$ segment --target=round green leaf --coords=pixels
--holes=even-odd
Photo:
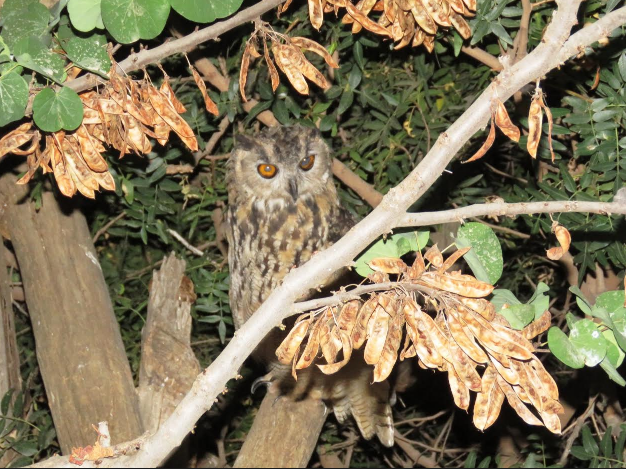
[[[564,332],[557,327],[551,327],[548,332],[548,345],[552,353],[563,363],[573,369],[579,369],[584,367],[584,358],[578,352],[576,348]]]
[[[21,119],[24,115],[29,95],[28,85],[24,79],[17,72],[10,72],[0,77],[0,128],[11,122]]]
[[[597,325],[592,321],[588,319],[583,319],[573,324],[570,334],[570,341],[576,349],[579,354],[584,357],[584,361],[586,365],[592,367],[598,365],[605,357],[607,352],[608,344],[602,333],[598,330]]]
[[[22,39],[18,42],[14,48],[14,52],[17,58],[17,62],[21,65],[37,72],[60,84],[65,80],[67,76],[65,70],[65,61],[62,56],[51,51],[38,36],[30,36]]]
[[[96,28],[104,29],[104,25],[102,21],[101,6],[101,0],[69,0],[67,7],[72,25],[73,27],[82,32],[89,32]]]
[[[212,22],[219,18],[223,18],[229,16],[239,10],[244,0],[169,0],[173,9],[186,18],[192,21],[202,23]]]
[[[43,5],[36,1],[12,0],[14,1],[7,0],[4,5],[0,13],[4,23],[2,34],[4,40],[11,49],[14,49],[16,44],[21,40],[32,35],[37,35],[46,33],[50,16],[49,10]]]
[[[64,87],[55,93],[52,89],[47,88],[38,93],[33,102],[33,117],[36,124],[40,129],[49,132],[55,132],[62,129],[70,131],[75,129],[81,124],[83,117],[83,109],[82,102],[76,92],[68,88]]]
[[[606,292],[599,295],[596,301],[595,308],[603,308],[610,312],[614,312],[620,309],[624,309],[625,293],[623,290],[615,290]]]
[[[608,342],[607,357],[611,364],[617,369],[623,362],[626,355],[619,346],[613,331],[609,330],[605,330],[602,334]]]
[[[141,39],[152,39],[162,32],[169,15],[170,7],[168,0],[102,0],[101,5],[102,17],[104,24],[113,37],[119,42],[128,44]]]
[[[106,51],[98,37],[100,35],[95,35],[88,38],[75,37],[71,39],[64,44],[64,49],[69,59],[82,68],[98,74],[105,77],[112,66],[108,55]]]
[[[457,235],[456,244],[459,249],[470,246],[472,248],[464,257],[475,276],[478,280],[489,283],[493,285],[498,281],[502,274],[503,270],[503,261],[502,250],[499,241],[491,228],[483,224],[474,222],[470,222],[460,227]]]

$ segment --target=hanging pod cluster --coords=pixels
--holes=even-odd
[[[563,409],[558,400],[559,392],[555,382],[536,355],[531,340],[549,328],[551,317],[548,311],[539,319],[520,331],[513,329],[502,315],[496,314],[494,305],[485,299],[495,288],[469,275],[448,271],[470,248],[459,250],[446,259],[435,246],[423,255],[417,251],[414,265],[408,266],[400,258],[381,258],[372,260],[369,265],[375,273],[370,276],[371,281],[387,285],[392,274],[398,281],[385,291],[372,294],[369,298],[354,299],[342,305],[329,307],[300,316],[295,325],[276,351],[279,362],[292,365],[292,374],[297,380],[297,372],[312,365],[320,353],[326,363],[316,364],[323,373],[334,374],[349,362],[353,351],[364,347],[364,360],[373,367],[373,382],[383,381],[389,376],[397,361],[416,357],[421,368],[447,372],[455,404],[466,411],[470,408],[471,392],[477,393],[473,411],[474,425],[482,431],[496,422],[505,399],[524,421],[532,425],[544,425],[555,434],[561,431],[558,415]]]

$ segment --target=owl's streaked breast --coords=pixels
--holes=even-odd
[[[338,208],[335,201],[335,194],[332,200],[324,194],[291,201],[282,199],[266,201],[251,199],[241,204],[230,204],[228,213],[229,263],[231,270],[230,296],[232,312],[236,327],[240,327],[255,311],[292,268],[300,265],[309,260],[313,253],[324,248],[329,244],[330,225]]]

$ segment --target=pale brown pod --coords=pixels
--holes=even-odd
[[[456,373],[454,367],[447,365],[448,377],[450,387],[453,397],[456,406],[464,410],[468,410],[470,403],[470,391],[460,378]]]
[[[437,270],[439,273],[443,273],[451,268],[457,261],[459,259],[465,255],[466,253],[470,251],[471,247],[467,247],[465,248],[459,249],[450,255]]]
[[[434,40],[435,36],[427,35],[425,35],[424,38],[423,43],[422,43],[429,53],[431,53],[434,51],[434,47],[435,45]]]
[[[185,137],[195,137],[193,131],[187,122],[181,117],[178,114],[168,101],[156,88],[150,86],[147,88],[150,102],[161,118],[179,135]],[[197,147],[196,149],[192,151],[197,151]]]
[[[442,26],[447,27],[452,26],[449,16],[446,12],[442,5],[444,4],[436,0],[415,0],[418,5],[421,4],[422,6],[436,23]]]
[[[295,366],[296,370],[304,369],[310,366],[318,354],[320,341],[320,332],[324,318],[322,314],[310,329],[308,340],[303,352]]]
[[[471,360],[467,354],[460,348],[453,338],[449,337],[448,342],[448,353],[445,359],[451,364],[453,365],[457,374],[463,381],[466,386],[471,390],[477,392],[480,390],[481,383],[481,379],[476,369],[477,364]]]
[[[411,8],[411,12],[417,24],[429,35],[425,37],[431,37],[437,33],[438,28],[436,23],[430,16],[426,10],[420,5],[418,6],[416,2]],[[426,42],[426,39],[423,41]]]
[[[464,7],[463,0],[448,0],[449,3],[453,11],[461,15],[463,15],[464,11]]]
[[[544,423],[545,427],[553,433],[560,435],[561,433],[561,423],[559,418],[557,415],[546,412],[540,412],[540,415]]]
[[[169,81],[169,77],[165,76],[165,77],[160,87],[160,90],[163,95],[166,96],[176,111],[180,114],[186,112],[185,106],[177,99]],[[128,109],[127,104],[124,108]]]
[[[350,2],[345,2],[345,7],[352,18],[359,23],[366,29],[376,34],[384,36],[391,37],[391,35],[389,31],[378,24],[365,15],[359,10]]]
[[[399,274],[405,272],[407,268],[407,265],[401,259],[397,258],[386,257],[384,258],[378,258],[371,260],[368,264],[369,267],[376,272],[380,272],[388,274]]]
[[[216,103],[212,100],[208,93],[204,80],[193,66],[189,65],[191,71],[195,82],[200,91],[204,101],[206,110],[215,116],[219,116],[219,110]]]
[[[378,296],[373,296],[368,300],[366,301],[360,309],[351,335],[351,339],[354,349],[358,350],[365,342],[367,335],[367,327],[372,316],[378,304]]]
[[[366,345],[364,351],[364,358],[366,363],[370,365],[375,365],[379,360],[382,354],[384,346],[386,341],[389,328],[390,317],[380,305],[376,309],[368,325],[368,336]]]
[[[34,134],[28,132],[32,126],[32,123],[28,122],[23,124],[22,124],[12,131],[6,134],[0,141],[0,158],[9,153],[13,152],[33,139]]]
[[[482,378],[482,386],[481,390],[477,395],[473,413],[473,423],[479,430],[483,431],[495,423],[501,411],[501,407],[504,401],[504,394],[498,385],[497,380],[497,373],[493,367],[489,366],[485,371]]]
[[[520,131],[518,127],[514,125],[509,116],[505,106],[498,98],[495,102],[496,102],[495,122],[499,129],[509,138],[514,142],[518,142],[520,138]]]
[[[280,84],[280,81],[278,72],[274,63],[270,56],[266,41],[263,42],[264,48],[264,58],[267,64],[272,86],[272,91],[273,89],[274,93]]]
[[[462,162],[463,164],[475,161],[483,157],[491,147],[495,140],[495,128],[494,115],[492,114],[490,129],[488,136],[484,143],[474,155],[468,159]]]
[[[339,315],[337,319],[337,326],[340,330],[344,332],[350,337],[354,328],[356,324],[357,317],[362,303],[358,300],[353,300],[344,304]]]
[[[539,388],[535,387],[533,381],[527,372],[527,368],[525,367],[523,362],[516,360],[511,360],[512,367],[518,374],[520,382],[520,387],[523,388],[527,395],[530,402],[539,412],[543,411],[543,401],[541,394],[543,390],[540,385]],[[547,396],[545,396],[546,400]]]
[[[291,364],[292,361],[305,337],[311,323],[311,319],[303,319],[296,323],[292,329],[276,350],[276,355],[280,363],[287,365]]]
[[[54,143],[51,147],[51,163],[55,179],[62,194],[68,197],[71,197],[76,194],[77,189],[76,185],[67,170],[65,161],[62,155],[62,143],[64,139],[64,132],[57,132],[53,134]]]
[[[294,44],[301,48],[314,53],[318,55],[323,58],[328,66],[335,69],[339,68],[339,65],[325,47],[318,43],[310,39],[303,37],[294,37],[290,39],[292,44]]]
[[[493,304],[487,300],[480,298],[474,298],[458,297],[457,299],[465,306],[476,312],[482,316],[488,321],[491,321],[495,318],[496,314],[495,308]]]
[[[116,189],[115,180],[109,171],[101,173],[93,173],[93,176],[101,187],[106,190],[113,191]]]
[[[555,154],[553,148],[552,134],[553,130],[553,117],[550,109],[545,103],[543,96],[540,103],[545,113],[548,124],[548,142],[549,148],[551,155],[551,160],[554,164],[555,158]]]
[[[324,13],[322,4],[322,0],[308,0],[309,13],[310,21],[313,27],[318,30],[320,29],[323,23],[323,15]]]
[[[472,280],[464,278],[455,277],[448,274],[440,274],[436,272],[426,272],[420,277],[420,281],[429,286],[470,298],[480,298],[485,297],[492,293],[495,287],[487,283],[478,280],[472,277]]]
[[[537,426],[543,426],[542,421],[537,418],[522,401],[515,392],[512,386],[508,383],[500,376],[498,376],[498,385],[505,395],[509,404],[515,411],[527,424]]]
[[[518,373],[512,368],[506,367],[491,354],[491,363],[494,367],[498,373],[505,381],[511,385],[520,385],[520,381]]]
[[[276,63],[286,76],[292,85],[300,94],[307,95],[309,94],[309,87],[302,72],[297,68],[298,60],[295,55],[297,50],[293,47],[285,46],[274,42],[273,47],[274,56],[276,59]]]
[[[324,357],[328,364],[332,364],[336,362],[337,356],[342,348],[341,338],[339,329],[335,326],[331,326],[329,321],[326,325],[321,327],[320,334],[320,346]]]
[[[345,366],[349,361],[351,357],[352,349],[350,338],[347,334],[342,331],[339,332],[340,341],[342,345],[343,355],[343,359],[339,362],[334,363],[326,365],[318,365],[318,368],[325,374],[331,374],[335,373]]]
[[[242,99],[244,103],[249,102],[245,94],[245,90],[251,57],[251,52],[247,44],[243,52],[239,78],[239,84],[240,92]]]
[[[417,47],[422,44],[423,44],[425,36],[425,32],[419,26],[416,26],[415,34],[411,44],[412,47]]]
[[[66,134],[63,144],[63,156],[66,162],[68,172],[73,172],[81,183],[89,189],[89,198],[93,198],[96,196],[92,192],[99,190],[99,185],[92,175],[92,171],[87,165],[81,154],[80,147],[74,135],[70,135]],[[77,184],[79,191],[81,187]]]
[[[463,1],[469,10],[473,11],[477,11],[476,10],[477,5],[476,0],[463,0]]]
[[[542,132],[543,112],[539,96],[535,95],[532,100],[529,111],[528,123],[529,127],[529,132],[527,145],[527,149],[530,155],[534,158],[536,158],[537,152],[541,137]]]
[[[435,244],[429,248],[424,255],[425,259],[432,263],[436,267],[440,267],[444,264],[444,259],[442,254],[437,245]]]
[[[407,336],[412,341],[415,352],[424,366],[430,368],[438,368],[443,366],[443,358],[431,339],[427,329],[421,320],[422,314],[421,309],[412,298],[407,298],[403,304],[403,311],[407,327]]]
[[[474,338],[470,331],[465,329],[459,318],[457,316],[455,311],[450,308],[447,311],[446,320],[446,324],[452,338],[461,349],[475,362],[485,364],[489,362],[489,359],[486,353],[475,343]]]
[[[401,342],[404,323],[405,323],[403,314],[397,314],[393,319],[390,326],[380,359],[377,362],[374,369],[374,382],[381,382],[388,378],[398,358],[398,350]]]
[[[527,326],[522,330],[522,334],[525,338],[529,340],[533,339],[542,333],[548,330],[551,325],[551,313],[547,309],[540,318],[534,321]]]
[[[395,0],[384,0],[384,13],[387,18],[390,22],[394,22],[397,11]]]
[[[547,251],[547,257],[552,260],[559,260],[564,254],[568,252],[571,244],[571,235],[567,229],[562,225],[555,221],[552,226],[552,230],[555,234],[556,238],[560,245],[560,247],[553,247]]]
[[[75,132],[76,138],[79,144],[82,155],[85,161],[91,170],[95,172],[104,172],[108,170],[108,165],[106,161],[100,153],[101,146],[87,131],[84,125],[81,124]]]
[[[390,30],[392,38],[394,42],[399,42],[404,36],[404,29],[401,23],[401,15],[397,15],[394,21],[391,26]],[[395,46],[396,50],[400,48],[399,46]]]
[[[535,373],[542,384],[543,388],[547,391],[547,395],[552,399],[557,400],[559,399],[559,391],[555,381],[549,373],[545,369],[542,362],[534,356],[533,358],[529,363],[530,366]]]

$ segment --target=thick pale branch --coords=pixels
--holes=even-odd
[[[478,204],[451,210],[436,212],[408,213],[398,220],[396,227],[424,226],[458,222],[471,217],[494,216],[516,216],[526,214],[569,212],[626,215],[626,204],[616,202],[612,203],[568,201],[546,201],[544,202],[512,203],[498,203]]]

